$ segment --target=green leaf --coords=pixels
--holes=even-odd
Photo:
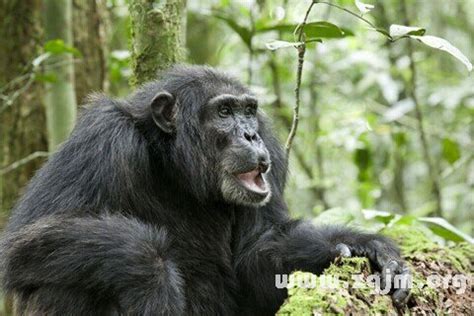
[[[392,37],[399,37],[411,35],[424,35],[426,31],[424,28],[418,27],[413,27],[394,24],[390,26],[389,31],[389,35]]]
[[[374,28],[376,29],[372,29],[382,34],[388,38],[392,38],[391,37],[388,31],[382,28]]]
[[[271,31],[291,32],[292,33],[296,29],[297,25],[295,24],[276,24],[278,25],[268,26],[264,26],[266,25],[260,26],[256,25],[256,33],[263,33]]]
[[[403,215],[405,216],[401,216],[397,219],[393,221],[392,225],[411,225],[415,222],[417,221],[417,217],[416,217],[412,215]]]
[[[296,47],[304,43],[302,42],[290,42],[278,40],[275,40],[268,42],[264,45],[268,48],[266,49],[275,50],[282,48]]]
[[[73,47],[64,43],[64,41],[60,39],[57,39],[48,41],[44,44],[44,48],[45,52],[50,53],[56,55],[60,54],[69,53],[73,54],[75,56],[81,56],[81,55],[80,51]]]
[[[426,30],[424,28],[399,25],[394,24],[390,26],[390,36],[399,38],[404,37],[409,37],[415,39],[428,46],[437,49],[442,50],[450,54],[459,60],[465,65],[469,72],[472,71],[473,67],[472,63],[469,60],[461,51],[446,40],[442,38],[434,36],[428,35],[424,35]]]
[[[372,158],[370,149],[366,147],[362,148],[359,148],[355,150],[353,158],[354,162],[357,166],[360,171],[366,170],[367,169],[371,166],[372,162]]]
[[[247,28],[238,24],[232,17],[221,14],[214,14],[213,16],[224,21],[230,28],[236,32],[249,49],[251,48],[251,43],[253,35],[250,29]]]
[[[418,220],[428,225],[429,228],[436,234],[444,238],[444,239],[453,241],[457,242],[466,241],[474,245],[474,239],[470,236],[461,231],[452,225],[444,219],[439,217],[420,217]]]
[[[369,208],[374,206],[375,200],[374,193],[376,193],[377,188],[374,184],[374,183],[368,180],[369,181],[364,181],[358,178],[359,182],[357,186],[357,195],[360,202],[363,208]],[[365,178],[369,178],[366,175]]]
[[[305,43],[312,43],[316,42],[320,43],[324,42],[319,38],[309,38],[305,40]]]
[[[392,138],[397,147],[399,148],[406,145],[407,143],[407,134],[404,132],[396,132],[392,134]]]
[[[455,162],[460,158],[461,154],[460,150],[459,145],[457,142],[449,138],[444,138],[442,141],[442,152],[443,158],[451,164]]]
[[[355,35],[352,31],[346,28],[341,28],[336,25],[329,22],[323,21],[318,22],[313,22],[305,25],[305,33],[308,37],[329,38],[341,38]]]
[[[368,209],[363,209],[362,212],[363,215],[366,220],[375,220],[382,223],[387,224],[395,218],[396,214],[393,214],[385,211],[381,211]]]
[[[35,80],[39,82],[45,82],[52,83],[57,82],[57,75],[53,73],[47,73],[43,74],[36,74],[35,76]]]
[[[306,37],[315,38],[342,38],[348,36],[352,36],[355,34],[353,32],[347,29],[338,27],[338,26],[329,22],[323,21],[317,22],[312,22],[305,24],[304,28],[304,32],[306,35]],[[299,26],[298,24],[280,24],[278,25],[262,27],[256,29],[256,33],[262,33],[272,31],[278,31],[288,33],[294,33]]]
[[[444,51],[450,54],[459,60],[465,65],[469,72],[472,71],[473,67],[472,63],[469,60],[459,49],[455,47],[446,40],[442,38],[434,36],[426,35],[428,36],[416,36],[410,34],[410,37],[417,40],[430,47]]]
[[[371,11],[375,7],[374,5],[362,3],[361,1],[357,0],[355,0],[355,4],[356,6],[359,10],[361,14],[362,15],[363,15]]]

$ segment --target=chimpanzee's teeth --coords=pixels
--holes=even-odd
[[[243,185],[243,186],[252,191],[263,193],[266,191],[266,184],[261,172],[256,169],[249,172],[238,174],[237,177],[239,180]]]

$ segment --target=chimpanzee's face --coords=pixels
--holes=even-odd
[[[174,95],[166,91],[159,92],[154,98],[151,104],[152,117],[156,125],[166,134],[175,135],[172,150],[175,154],[177,167],[184,176],[191,191],[201,198],[215,197],[222,198],[227,202],[241,205],[260,206],[268,202],[271,195],[270,181],[268,181],[268,173],[271,163],[269,153],[264,142],[259,134],[259,122],[257,112],[257,100],[252,96],[234,89],[216,93],[217,87],[213,86],[212,96],[201,103],[192,97],[177,100]]]
[[[254,97],[246,94],[239,95],[227,94],[221,94],[209,100],[199,111],[199,119],[208,144],[213,147],[216,157],[216,166],[218,178],[217,182],[219,186],[223,197],[227,202],[245,205],[258,206],[265,204],[269,199],[271,195],[270,183],[267,179],[267,173],[271,164],[269,153],[259,133],[259,124],[257,116],[258,104]]]

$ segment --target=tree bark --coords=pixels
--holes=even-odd
[[[6,0],[0,2],[0,160],[0,171],[20,160],[36,152],[43,152],[47,150],[47,145],[45,115],[43,100],[44,86],[33,78],[32,62],[40,53],[40,45],[42,37],[41,18],[41,1]],[[6,172],[0,172],[0,228],[6,218],[8,212],[17,198],[21,189],[45,160],[39,156]]]
[[[159,2],[151,0],[130,0],[129,7],[131,20],[132,40],[132,63],[133,75],[130,82],[135,86],[151,80],[156,79],[157,72],[166,68],[173,64],[184,60],[185,30],[185,12],[186,0],[164,0]]]
[[[78,104],[84,103],[86,95],[94,91],[108,91],[107,70],[107,64],[106,60],[107,54],[107,41],[108,21],[105,0],[73,0],[73,24],[74,46],[82,53],[75,64],[75,82],[76,100]]]
[[[48,66],[48,73],[54,75],[54,82],[46,83],[46,95],[45,97],[48,133],[48,143],[50,151],[54,151],[70,134],[76,118],[76,97],[74,87],[74,73],[73,56],[68,53],[62,53],[51,57]],[[44,22],[46,40],[62,40],[67,46],[72,46],[72,0],[44,0],[45,17]]]

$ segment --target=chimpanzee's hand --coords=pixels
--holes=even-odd
[[[348,245],[344,243],[337,244],[336,247],[342,257],[350,257],[355,256],[367,257],[375,269],[381,272],[381,285],[382,289],[386,285],[388,280],[391,288],[390,291],[394,305],[399,308],[403,307],[407,300],[410,290],[406,285],[410,283],[405,282],[401,282],[401,284],[406,286],[402,288],[393,288],[394,284],[394,277],[399,274],[402,279],[410,277],[410,272],[408,267],[405,262],[401,259],[399,252],[390,240],[384,238],[379,236],[375,236],[377,237],[367,242],[353,245]]]

